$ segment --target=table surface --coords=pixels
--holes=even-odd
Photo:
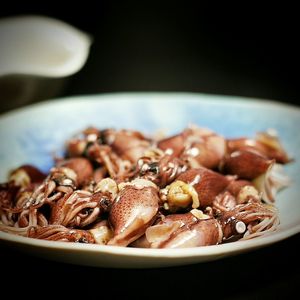
[[[299,89],[293,76],[294,64],[296,58],[293,40],[288,39],[295,31],[290,23],[280,24],[267,20],[273,26],[265,25],[263,17],[257,17],[257,28],[241,15],[235,20],[228,22],[225,16],[217,15],[218,22],[206,22],[207,18],[191,7],[181,10],[162,12],[142,8],[135,10],[122,6],[104,5],[98,12],[92,12],[92,8],[84,13],[89,13],[90,18],[81,18],[72,13],[64,14],[53,9],[46,14],[63,19],[92,34],[94,39],[89,58],[84,68],[70,79],[61,95],[92,94],[107,92],[136,91],[185,91],[235,95],[272,99],[295,104],[299,98]],[[0,249],[2,261],[7,262],[7,269],[1,269],[2,276],[1,287],[13,283],[16,288],[10,292],[18,293],[31,286],[52,286],[47,293],[56,295],[55,289],[58,285],[70,291],[83,293],[87,296],[101,296],[104,290],[112,296],[128,296],[138,295],[142,298],[175,295],[185,297],[207,294],[212,297],[235,299],[271,299],[290,296],[298,291],[300,280],[300,263],[298,246],[300,241],[300,234],[262,249],[212,262],[185,266],[160,269],[130,270],[95,268],[63,264],[33,257],[2,245]],[[7,15],[18,13],[45,13],[42,9],[31,10],[27,6],[19,11],[8,10]],[[64,287],[65,280],[73,285]]]

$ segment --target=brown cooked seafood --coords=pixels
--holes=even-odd
[[[190,126],[174,136],[159,139],[147,137],[138,131],[126,130],[88,128],[66,142],[66,156],[55,159],[55,164],[48,174],[44,174],[32,165],[24,165],[11,172],[7,182],[0,185],[0,230],[6,232],[33,238],[58,241],[151,248],[178,248],[214,245],[232,241],[249,239],[267,234],[276,230],[279,224],[278,212],[274,203],[277,192],[289,184],[289,180],[282,172],[282,166],[291,161],[273,130],[269,132],[260,132],[253,138],[243,137],[236,139],[228,139],[208,129],[195,126]]]

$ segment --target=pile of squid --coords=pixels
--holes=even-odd
[[[283,165],[291,161],[274,130],[258,133],[253,138],[246,137],[227,139],[211,130],[191,125],[176,135],[167,137],[147,137],[138,131],[121,129],[100,129],[89,127],[66,141],[65,154],[59,158],[55,158],[54,165],[46,175],[33,165],[23,165],[11,172],[6,183],[0,184],[0,230],[6,232],[33,238],[55,241],[90,243],[105,245],[151,248],[180,248],[206,246],[241,240],[249,239],[271,233],[277,229],[280,222],[277,209],[274,203],[277,192],[289,184],[289,179],[283,172]]]

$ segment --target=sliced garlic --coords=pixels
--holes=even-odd
[[[192,208],[196,208],[200,206],[198,195],[196,191],[193,186],[182,181],[178,180],[177,180],[165,188],[166,192],[167,190],[167,195],[166,200],[168,203],[169,207],[178,208],[185,208],[192,204]]]
[[[112,194],[112,197],[114,200],[118,193],[118,186],[116,182],[113,179],[109,178],[104,178],[97,184],[95,188],[95,192],[100,192],[104,193],[108,192]]]

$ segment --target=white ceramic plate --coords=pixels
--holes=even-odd
[[[297,160],[284,168],[293,181],[292,186],[283,191],[278,195],[276,203],[279,209],[281,224],[278,231],[267,236],[251,240],[213,246],[184,249],[141,249],[81,244],[54,242],[21,237],[0,232],[0,241],[43,257],[59,261],[85,265],[113,267],[156,267],[180,265],[208,261],[266,246],[289,237],[300,232],[300,179],[298,175],[300,170],[299,156],[300,136],[298,132],[300,125],[300,109],[294,107],[273,102],[235,97],[180,93],[128,93],[118,94],[74,97],[66,99],[59,99],[23,108],[1,116],[0,121],[0,180],[5,181],[9,170],[21,164],[28,163],[34,164],[43,170],[48,171],[52,163],[52,153],[62,149],[66,139],[86,126],[93,125],[100,128],[110,127],[135,129],[150,133],[162,128],[167,130],[168,134],[179,132],[190,123],[208,127],[227,137],[253,136],[255,132],[273,128],[277,130],[284,145],[290,155]]]

